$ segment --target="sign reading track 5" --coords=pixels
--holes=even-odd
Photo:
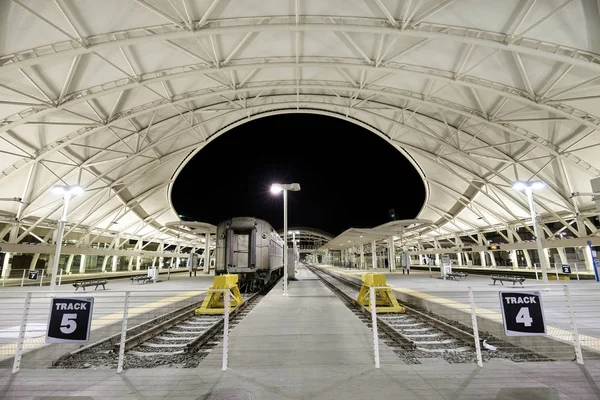
[[[546,335],[546,330],[541,299],[541,295],[539,291],[516,292],[514,291],[499,291],[505,332],[506,336],[541,336]]]
[[[88,341],[92,317],[92,313],[94,298],[52,298],[48,327],[46,338],[46,343],[84,343]]]

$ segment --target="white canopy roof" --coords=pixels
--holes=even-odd
[[[423,178],[427,198],[418,218],[435,221],[428,235],[447,235],[518,223],[529,216],[525,195],[510,188],[514,180],[543,180],[548,186],[536,195],[536,206],[549,219],[563,222],[579,213],[595,212],[591,197],[571,197],[572,192],[591,192],[589,181],[600,173],[600,112],[600,16],[596,0],[515,0],[493,1],[467,0],[297,0],[293,1],[189,0],[8,0],[0,2],[0,190],[5,199],[22,198],[22,202],[1,201],[0,210],[6,221],[21,221],[21,238],[33,227],[59,219],[62,201],[47,190],[54,184],[81,184],[87,191],[71,200],[68,218],[72,228],[117,232],[127,236],[166,239],[183,233],[166,225],[179,220],[170,199],[172,185],[182,167],[212,139],[249,120],[284,113],[317,113],[351,121],[382,137],[410,159]],[[384,171],[400,183],[403,171]]]

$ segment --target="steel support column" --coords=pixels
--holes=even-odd
[[[360,270],[365,269],[365,265],[364,248],[364,244],[361,244],[360,247]]]
[[[372,241],[371,244],[372,262],[372,268],[375,269],[379,266],[377,264],[376,245],[376,241]]]
[[[388,240],[388,261],[390,273],[396,270],[396,264],[395,266],[396,261],[395,256],[395,250],[394,239],[395,238],[391,237]]]
[[[210,272],[210,232],[205,233],[205,246],[203,255],[204,261],[204,266],[203,271],[205,274],[209,274]]]

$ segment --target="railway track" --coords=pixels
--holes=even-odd
[[[379,338],[399,356],[405,362],[411,364],[420,364],[422,359],[438,358],[450,363],[473,363],[477,361],[474,338],[471,329],[403,304],[400,304],[406,309],[406,313],[381,313],[377,315],[377,322],[379,329]],[[361,285],[353,281],[330,273],[326,270],[305,264],[309,270],[317,276],[366,324],[371,328],[371,314],[369,310],[356,301]],[[516,361],[540,361],[549,359],[524,349],[516,347],[480,332],[481,339],[493,339],[505,349],[492,352],[482,349],[482,357],[484,361],[493,358],[506,358]]]
[[[195,315],[194,310],[200,307],[201,303],[196,303],[165,314],[145,323],[138,325],[127,330],[124,358],[123,369],[140,368],[152,368],[160,366],[168,366],[189,368],[194,367],[220,343],[222,339],[224,319],[223,315]],[[114,335],[76,350],[62,357],[53,363],[53,368],[116,368],[118,363],[118,357],[120,346],[120,333]],[[229,331],[233,329],[242,318],[249,313],[252,309],[277,283],[276,282],[258,293],[242,294],[243,303],[229,314]]]

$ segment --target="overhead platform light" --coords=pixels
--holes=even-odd
[[[78,195],[84,192],[84,190],[82,186],[78,185],[71,186],[63,185],[56,185],[51,188],[52,193],[56,195],[66,195],[64,194]]]
[[[539,181],[515,181],[513,184],[513,189],[518,190],[520,191],[524,189],[529,188],[536,190],[538,190],[543,188],[547,185],[543,182],[538,180]]]
[[[548,282],[548,277],[547,272],[548,268],[547,261],[541,241],[542,237],[539,231],[533,195],[533,190],[543,189],[547,185],[541,181],[517,181],[513,183],[513,189],[520,191],[525,190],[528,200],[528,204],[530,209],[530,213],[535,236],[537,250],[542,273],[542,280],[546,285]]]

